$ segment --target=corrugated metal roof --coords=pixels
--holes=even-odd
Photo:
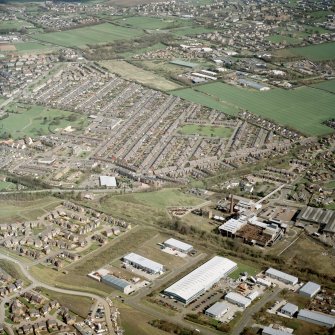
[[[313,295],[320,291],[321,287],[320,285],[310,281],[309,282],[304,285],[304,286],[300,288],[299,293],[305,293],[303,294]]]
[[[107,284],[124,289],[125,288],[131,284],[125,280],[118,278],[112,275],[106,275],[102,277],[102,281]]]
[[[272,275],[279,278],[284,280],[286,281],[293,282],[293,283],[298,281],[298,278],[294,276],[288,274],[284,272],[277,270],[273,268],[269,268],[265,273],[267,275]]]
[[[287,312],[291,314],[293,314],[297,312],[299,308],[298,307],[298,306],[291,303],[286,303],[281,309],[282,312]]]
[[[244,222],[240,220],[233,219],[229,219],[229,220],[220,226],[219,225],[219,230],[222,230],[227,231],[234,234],[240,229],[247,224]]]
[[[204,290],[209,286],[220,280],[222,278],[236,268],[237,264],[234,262],[226,258],[218,256],[215,256],[210,260],[199,267],[166,289],[165,291],[168,295],[170,293],[181,298],[186,301],[190,299],[198,293]]]
[[[214,304],[204,312],[211,314],[215,316],[219,316],[220,315],[229,308],[227,304],[224,302],[217,302]]]
[[[292,334],[281,330],[275,329],[271,327],[265,327],[263,330],[262,334],[265,335],[265,334],[268,335],[292,335]]]
[[[134,263],[144,268],[146,268],[151,270],[154,272],[159,272],[163,270],[163,265],[159,263],[153,261],[135,253],[130,253],[122,258],[124,259],[124,260],[129,262]]]
[[[241,304],[245,306],[246,307],[250,305],[251,304],[251,300],[245,297],[238,293],[234,292],[230,292],[226,294],[225,299],[229,301],[230,300],[239,304]]]
[[[186,252],[193,248],[193,246],[189,244],[183,242],[175,239],[174,238],[170,238],[163,243],[165,244],[174,247],[180,250],[182,250]]]
[[[335,317],[333,317],[329,315],[326,314],[313,311],[304,309],[303,309],[299,311],[298,318],[301,317],[305,318],[319,322],[326,324],[327,324],[331,327],[333,327],[335,324]]]

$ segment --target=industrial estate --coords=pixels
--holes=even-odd
[[[188,0],[125,0],[41,1],[5,0],[0,5],[0,335],[97,335],[229,334],[234,335],[335,335],[335,3],[331,0]]]

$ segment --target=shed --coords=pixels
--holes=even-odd
[[[210,317],[216,319],[218,319],[228,312],[229,307],[228,306],[225,302],[217,302],[214,304],[209,308],[205,311],[205,314]]]
[[[321,289],[321,287],[320,285],[310,281],[305,284],[305,285],[300,288],[299,293],[301,295],[310,298],[314,297]]]
[[[312,323],[329,328],[331,328],[335,326],[335,317],[322,313],[304,309],[303,309],[301,310],[300,310],[297,319],[302,320]]]
[[[262,335],[291,335],[293,334],[277,329],[275,329],[271,327],[265,327],[262,332]]]
[[[170,238],[163,243],[165,246],[170,248],[175,249],[181,252],[186,253],[190,252],[193,248],[193,246],[189,244],[182,242],[173,238]]]
[[[238,293],[234,292],[230,292],[225,296],[225,300],[232,303],[244,308],[246,308],[251,304],[251,300]]]
[[[287,303],[281,308],[280,312],[285,315],[291,316],[291,317],[299,310],[298,306],[295,305],[291,303]]]

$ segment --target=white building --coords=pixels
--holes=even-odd
[[[188,304],[193,301],[197,298],[204,292],[212,287],[216,283],[221,279],[226,276],[237,268],[237,264],[234,262],[226,258],[218,256],[215,256],[210,260],[199,267],[169,287],[164,291],[166,295],[170,296],[184,303],[184,304]]]
[[[225,299],[225,300],[239,306],[239,307],[246,308],[251,304],[251,300],[238,293],[234,292],[230,292],[226,294]]]
[[[116,178],[112,176],[101,176],[99,177],[100,185],[100,186],[113,187],[117,187]]]
[[[262,335],[292,335],[292,333],[288,333],[288,332],[277,329],[275,329],[271,327],[265,327],[262,332]]]
[[[335,326],[335,317],[322,313],[304,309],[303,309],[299,311],[298,315],[298,319],[306,321],[312,323],[329,328],[331,328]]]
[[[206,315],[212,318],[217,319],[221,318],[223,315],[227,313],[229,309],[228,305],[224,302],[217,302],[214,304],[209,308],[205,311],[205,315]]]
[[[184,253],[187,253],[193,250],[193,246],[189,244],[182,242],[173,238],[170,238],[163,243],[166,247],[177,250]]]
[[[149,273],[154,274],[158,274],[163,272],[164,268],[162,264],[155,262],[140,255],[134,253],[130,253],[122,258],[124,263],[132,265],[133,267],[141,269]]]
[[[291,303],[286,303],[282,308],[281,306],[280,312],[283,314],[291,317],[299,310],[298,306],[295,305]]]
[[[313,298],[321,289],[321,287],[320,285],[310,281],[305,284],[305,285],[300,288],[299,293],[301,295],[309,298]]]
[[[231,218],[226,222],[220,226],[219,225],[219,230],[222,235],[231,237],[235,236],[236,232],[246,225],[246,222],[240,219],[235,219]]]
[[[265,273],[266,276],[276,279],[286,284],[295,285],[298,283],[298,278],[294,276],[288,274],[284,272],[277,270],[273,268],[269,268]]]

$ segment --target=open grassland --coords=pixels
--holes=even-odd
[[[23,280],[25,284],[30,284],[30,282],[22,273],[17,265],[16,265],[12,262],[4,260],[0,260],[0,268],[2,269],[15,279],[19,279]]]
[[[4,181],[0,181],[0,191],[8,191],[15,190],[16,188],[16,184],[9,182]]]
[[[178,36],[189,36],[196,35],[204,33],[208,33],[213,31],[213,29],[206,28],[206,27],[197,26],[193,26],[191,27],[186,27],[171,29],[170,30],[171,33]]]
[[[213,137],[217,137],[228,138],[232,135],[234,129],[230,128],[217,126],[195,125],[184,125],[183,127],[179,128],[178,132],[182,134],[189,135],[196,135]]]
[[[63,306],[69,309],[69,310],[83,318],[86,318],[90,310],[92,304],[92,300],[90,298],[77,296],[69,295],[48,290],[44,288],[39,288],[39,291],[44,295],[51,300],[55,300],[59,302],[61,306]]]
[[[311,87],[323,90],[334,93],[335,95],[335,80],[326,80],[328,81],[319,82],[321,83],[311,85]],[[334,116],[335,118],[335,114],[334,112]]]
[[[274,52],[274,56],[281,57],[303,57],[315,61],[331,60],[335,59],[335,42],[329,42],[331,43],[326,43],[302,47],[283,49],[278,50]]]
[[[19,42],[14,44],[15,48],[16,48],[17,52],[22,53],[39,53],[43,52],[45,53],[54,51],[58,48],[56,46],[32,41],[30,42]]]
[[[298,44],[303,40],[295,37],[291,37],[286,35],[280,35],[276,34],[278,35],[271,35],[266,39],[273,43],[285,43],[291,45]]]
[[[163,50],[167,47],[165,45],[161,43],[157,43],[149,47],[137,49],[138,50],[133,50],[128,52],[124,52],[120,54],[121,56],[126,58],[131,57],[135,55],[140,55],[149,52],[151,52],[159,50]]]
[[[0,32],[6,30],[4,31],[15,30],[19,30],[23,27],[32,27],[32,24],[28,22],[21,20],[7,20],[9,21],[4,21],[0,22]]]
[[[121,320],[121,326],[125,331],[125,335],[141,334],[142,335],[166,335],[167,333],[156,328],[148,324],[149,321],[153,320],[153,317],[140,311],[134,309],[124,304],[119,304],[118,307],[120,312]]]
[[[10,115],[6,118],[0,121],[0,133],[6,133],[12,135],[9,137],[16,139],[22,138],[26,136],[36,137],[37,136],[49,134],[56,131],[57,129],[64,128],[68,126],[71,126],[76,129],[82,129],[87,123],[87,118],[72,112],[58,110],[35,105],[18,104],[14,104],[6,108]]]
[[[113,42],[117,40],[125,40],[132,39],[139,36],[144,34],[143,30],[137,29],[132,29],[124,27],[117,26],[109,23],[104,23],[102,24],[74,29],[66,31],[41,34],[38,34],[34,36],[37,40],[44,41],[61,46],[70,47],[78,46],[76,47],[84,47],[90,44],[98,44],[102,43]]]
[[[188,100],[221,110],[227,113],[236,115],[240,109],[247,110],[255,114],[272,120],[280,124],[294,128],[303,133],[309,135],[323,135],[332,132],[332,129],[322,124],[326,120],[334,116],[335,95],[330,93],[308,87],[303,87],[291,90],[287,90],[275,88],[267,92],[262,92],[238,87],[222,83],[211,83],[209,84],[197,86],[193,89],[178,90],[171,93]],[[207,101],[203,101],[203,96],[207,97]],[[222,108],[215,108],[217,106]]]
[[[261,271],[261,269],[256,267],[255,267],[254,263],[253,266],[239,262],[239,260],[232,258],[234,257],[229,257],[229,258],[237,263],[237,269],[230,274],[229,273],[229,277],[235,280],[239,278],[240,274],[244,272],[247,272],[249,276],[254,276]]]
[[[161,19],[159,18],[149,17],[133,16],[135,17],[130,17],[117,20],[116,22],[120,25],[139,29],[156,30],[181,27],[191,25],[190,21],[173,18]]]
[[[151,87],[155,89],[164,90],[172,90],[180,87],[181,86],[171,81],[166,79],[162,76],[158,75],[154,73],[140,68],[136,66],[124,61],[114,60],[110,60],[108,61],[101,61],[100,64],[104,67],[111,71],[111,72],[116,73],[125,78],[129,80],[133,80],[138,82],[143,85]]]
[[[61,201],[58,199],[50,196],[29,201],[11,200],[0,200],[0,220],[7,223],[12,222],[30,220],[35,220],[40,216],[46,213],[46,208],[49,210],[59,205]]]

